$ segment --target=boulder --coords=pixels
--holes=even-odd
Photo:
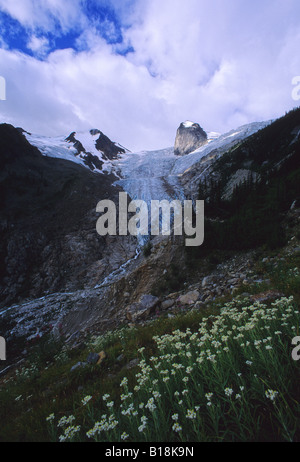
[[[139,320],[144,319],[150,315],[158,304],[159,302],[159,298],[151,295],[143,295],[140,299],[138,303],[134,303],[128,307],[127,306],[126,312],[127,320],[135,322]]]
[[[90,353],[87,358],[87,362],[90,364],[97,364],[97,363],[99,360],[99,354],[97,353]]]
[[[183,305],[189,305],[193,304],[198,300],[200,295],[198,291],[194,290],[194,291],[189,292],[181,296],[180,296],[178,301]]]
[[[157,306],[159,302],[159,298],[155,296],[151,295],[143,295],[140,299],[139,305],[140,303],[141,307],[149,310],[149,312]]]
[[[204,288],[208,286],[212,281],[211,282],[211,277],[209,276],[207,276],[203,278],[202,283],[202,288]]]
[[[88,364],[92,364],[93,365],[97,364],[97,365],[101,364],[106,357],[106,353],[103,351],[99,352],[101,353],[95,353],[93,352],[89,353],[89,354],[86,361],[87,361]]]
[[[85,362],[79,362],[77,363],[72,367],[70,371],[72,372],[79,368],[87,366],[87,363]]]
[[[166,299],[166,300],[162,302],[161,307],[164,310],[166,310],[170,308],[174,305],[175,301],[172,299]]]

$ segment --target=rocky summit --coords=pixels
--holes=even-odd
[[[176,135],[174,151],[175,155],[182,156],[186,155],[194,151],[202,146],[207,143],[207,133],[201,128],[199,124],[189,121],[180,124]]]

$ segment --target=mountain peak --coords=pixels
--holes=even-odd
[[[73,131],[66,137],[62,136],[56,137],[48,137],[37,135],[33,135],[22,129],[18,129],[33,146],[37,147],[42,154],[46,156],[68,160],[84,166],[97,173],[111,173],[112,165],[112,161],[118,158],[118,156],[129,151],[120,145],[112,141],[98,129],[94,128],[84,132]]]
[[[207,133],[203,130],[199,124],[188,120],[182,123],[181,123],[177,131],[174,150],[175,155],[183,156],[188,154],[192,152],[203,145],[207,143]]]

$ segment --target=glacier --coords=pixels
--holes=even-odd
[[[229,149],[253,134],[269,125],[271,121],[265,122],[256,122],[242,126],[225,134],[221,135],[214,132],[208,133],[208,143],[188,155],[182,156],[175,156],[173,147],[154,151],[143,151],[135,153],[126,153],[113,163],[114,169],[121,178],[117,183],[133,199],[139,199],[148,202],[152,200],[182,200],[186,199],[185,192],[180,182],[180,177],[186,172],[201,161],[209,166],[211,154],[222,155]]]
[[[102,170],[94,169],[95,174],[106,174],[113,173],[117,179],[115,183],[120,186],[132,199],[143,200],[148,203],[152,200],[186,200],[185,192],[179,178],[185,173],[201,162],[205,165],[209,165],[211,158],[222,155],[229,149],[268,125],[273,121],[257,122],[244,125],[225,134],[219,134],[215,132],[208,133],[208,143],[186,156],[175,156],[173,147],[152,151],[131,152],[127,151],[118,155],[117,159],[110,160],[100,151],[96,147],[96,141],[100,131],[94,130],[86,132],[76,132],[76,138],[82,145],[87,153],[89,152],[103,162]],[[38,148],[43,155],[63,159],[80,164],[86,168],[90,168],[85,162],[84,152],[79,154],[74,145],[66,140],[65,136],[55,137],[48,137],[24,133],[30,143]]]

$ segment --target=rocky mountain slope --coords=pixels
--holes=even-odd
[[[85,134],[72,133],[68,137],[52,139],[32,135],[8,125],[0,125],[1,193],[0,221],[1,227],[0,262],[0,334],[8,338],[11,352],[16,338],[32,339],[46,332],[60,332],[73,341],[88,332],[100,332],[130,322],[142,321],[158,308],[172,312],[191,300],[200,307],[207,301],[231,291],[248,278],[252,259],[251,249],[268,242],[269,227],[263,230],[257,245],[254,240],[248,248],[240,237],[247,235],[251,218],[256,235],[260,224],[273,223],[263,209],[260,213],[266,216],[265,222],[254,213],[261,200],[270,214],[275,201],[281,197],[275,219],[282,223],[290,207],[299,205],[299,182],[300,111],[293,111],[277,121],[250,124],[223,135],[209,134],[204,144],[185,156],[175,156],[173,148],[151,152],[132,153],[108,139],[97,129]],[[129,236],[99,236],[96,232],[96,204],[105,197],[118,202],[118,193],[123,190],[132,198],[139,198],[148,202],[152,199],[205,199],[207,220],[204,246],[188,252],[181,238],[159,236],[151,240],[143,250],[136,238]],[[244,197],[251,197],[252,202],[247,204],[247,226],[240,232],[236,222],[245,220],[243,215],[235,215],[235,210],[243,210]],[[241,245],[236,248],[231,244],[224,247],[225,237],[229,235],[235,237],[230,241]],[[234,252],[227,255],[215,255],[220,250]],[[212,265],[221,265],[215,274]],[[238,248],[240,256],[234,254]]]
[[[92,171],[99,173],[110,173],[112,169],[111,161],[118,158],[120,155],[129,151],[111,140],[98,129],[92,129],[88,132],[83,132],[79,133],[73,132],[67,137],[60,137],[52,138],[31,134],[19,128],[31,145],[37,147],[44,156],[65,159],[85,166]]]
[[[1,239],[0,248],[1,260],[0,275],[0,304],[4,307],[25,299],[31,299],[62,290],[69,291],[92,287],[136,254],[136,244],[132,238],[114,240],[99,236],[96,232],[95,224],[97,219],[96,208],[97,202],[108,197],[115,201],[121,189],[113,184],[117,179],[112,173],[97,175],[76,160],[71,162],[61,157],[61,150],[56,158],[43,155],[14,127],[7,125],[0,125],[0,151],[1,165],[0,180],[1,195],[0,226]]]

